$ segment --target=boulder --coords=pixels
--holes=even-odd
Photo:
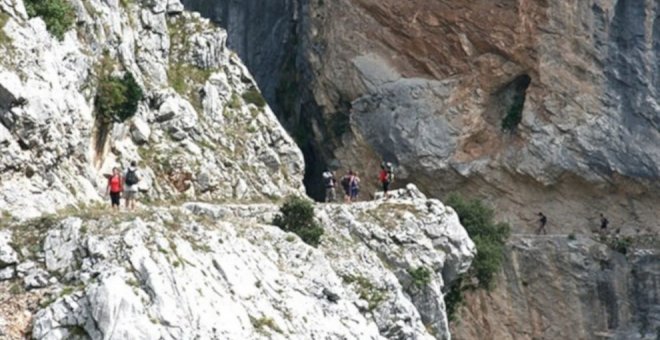
[[[16,264],[18,261],[18,255],[11,245],[12,237],[12,233],[7,230],[0,230],[0,269],[4,268],[8,266]]]

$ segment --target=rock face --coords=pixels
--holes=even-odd
[[[140,5],[130,2],[83,0],[71,1],[78,23],[60,40],[49,34],[41,17],[27,19],[23,1],[0,2],[0,51],[3,56],[0,67],[0,171],[4,175],[0,187],[0,210],[21,219],[39,216],[43,212],[52,213],[68,205],[98,201],[107,183],[105,177],[115,165],[125,169],[131,160],[139,160],[142,178],[139,187],[153,200],[184,197],[218,201],[270,201],[302,190],[303,159],[299,150],[261,98],[256,84],[237,56],[225,47],[226,32],[196,15],[183,11],[179,1],[153,1]],[[109,123],[99,118],[95,105],[97,88],[106,69],[116,75],[131,72],[145,94],[135,116],[125,121]]]
[[[657,0],[524,1],[394,1],[390,0],[276,1],[280,10],[273,11],[255,1],[219,1],[187,0],[186,4],[228,27],[228,41],[238,49],[284,121],[295,136],[296,131],[314,131],[314,136],[297,140],[309,158],[317,162],[308,168],[307,191],[321,197],[318,172],[327,164],[375,173],[382,158],[398,163],[398,177],[414,182],[424,191],[440,197],[450,191],[493,200],[500,217],[508,219],[520,230],[531,230],[536,211],[551,212],[550,227],[564,231],[588,230],[598,212],[606,211],[626,230],[650,228],[657,231],[660,173],[660,105],[658,101],[660,34]],[[510,132],[501,128],[507,114],[521,112],[521,120]]]
[[[267,224],[277,212],[276,205],[215,205],[207,203],[186,203],[182,207],[158,208],[143,211],[137,215],[71,217],[43,227],[44,234],[33,240],[43,243],[42,259],[28,271],[44,271],[47,277],[60,277],[43,288],[27,287],[30,291],[13,296],[10,301],[25,295],[42,294],[42,302],[29,312],[34,313],[32,335],[33,339],[251,339],[255,338],[286,339],[333,338],[356,339],[450,339],[441,291],[447,282],[468,268],[474,253],[474,247],[454,212],[438,201],[426,199],[415,187],[409,187],[390,200],[354,204],[316,206],[316,215],[326,231],[318,248],[309,247],[297,237]],[[429,275],[421,283],[413,279],[411,272],[420,268],[427,270]],[[31,244],[21,244],[17,250],[30,256]],[[0,291],[9,282],[0,283]]]
[[[494,292],[468,295],[466,306],[460,312],[452,333],[454,339],[604,339],[657,339],[660,334],[660,249],[657,238],[647,236],[627,246],[625,255],[612,249],[608,246],[582,236],[570,241],[564,236],[536,238],[520,236],[511,239],[503,270]]]

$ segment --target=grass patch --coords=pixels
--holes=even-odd
[[[181,17],[173,17],[168,20],[168,32],[170,36],[171,46],[169,58],[170,62],[167,73],[169,85],[178,93],[189,100],[198,113],[203,112],[202,99],[200,92],[201,87],[217,69],[203,67],[186,62],[186,56],[193,47],[192,41],[190,37],[203,31],[207,28],[201,21],[189,21]]]
[[[60,40],[62,40],[65,33],[72,28],[76,18],[73,6],[67,0],[25,0],[24,2],[27,14],[30,18],[41,17],[45,23],[48,31],[55,37]]]
[[[367,302],[367,308],[370,312],[377,308],[382,302],[386,300],[387,296],[386,291],[382,289],[377,288],[373,283],[366,278],[362,276],[356,276],[349,275],[341,277],[345,284],[355,284],[356,291],[361,299]]]
[[[198,112],[203,112],[202,99],[199,90],[216,70],[200,68],[193,65],[182,63],[170,63],[169,68],[167,73],[169,85],[178,93],[182,96],[190,100],[193,105]]]
[[[35,257],[37,253],[43,252],[43,241],[48,230],[56,225],[58,221],[54,215],[44,215],[44,216],[34,219],[29,220],[19,224],[13,225],[12,239],[11,246],[20,254],[24,253],[21,250],[25,249],[31,254],[27,257]]]
[[[319,226],[314,217],[314,210],[312,202],[297,196],[290,196],[280,208],[280,212],[273,221],[273,224],[288,232],[292,232],[296,234],[306,243],[315,247],[319,245],[321,237],[324,232],[323,228]]]
[[[19,283],[13,283],[9,289],[9,293],[13,295],[19,295],[25,292],[24,287]]]
[[[8,37],[4,31],[4,26],[6,25],[10,18],[6,13],[0,12],[0,46],[11,44],[12,40],[9,36]]]
[[[246,103],[253,104],[260,108],[262,108],[266,106],[266,101],[262,95],[256,88],[252,87],[243,93],[242,96]]]
[[[240,108],[242,104],[241,105],[241,100],[239,96],[234,92],[231,96],[228,102],[227,103],[227,107],[235,110]]]
[[[283,333],[283,331],[277,325],[272,318],[266,317],[264,316],[259,318],[255,318],[251,316],[250,315],[250,320],[254,328],[259,332],[265,332],[267,328],[278,333]]]

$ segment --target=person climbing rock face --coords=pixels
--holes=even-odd
[[[335,186],[336,181],[334,173],[328,169],[323,173],[323,177],[325,192],[325,202],[334,202],[336,201],[336,197]]]
[[[542,234],[540,233],[547,234],[545,227],[547,223],[547,217],[541,212],[538,213],[539,219],[539,227],[537,231],[537,234]]]
[[[133,161],[127,170],[124,179],[125,186],[125,190],[124,194],[125,196],[126,208],[130,210],[135,210],[135,201],[137,197],[138,191],[138,184],[140,179],[137,167],[137,162]]]
[[[106,191],[106,196],[110,195],[111,203],[111,207],[115,209],[115,210],[119,210],[120,200],[122,189],[123,181],[120,172],[119,168],[115,167],[112,172],[112,175],[108,179],[108,183]]]

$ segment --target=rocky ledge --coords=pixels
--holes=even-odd
[[[469,268],[475,249],[453,210],[434,199],[428,199],[412,185],[391,199],[345,205],[316,205],[316,215],[326,231],[318,248],[309,247],[297,237],[269,224],[279,208],[274,205],[215,205],[204,203],[186,203],[181,206],[146,208],[135,214],[108,214],[104,211],[82,211],[60,220],[45,218],[28,224],[5,226],[0,235],[0,296],[4,296],[0,309],[0,332],[11,339],[31,333],[33,339],[299,339],[322,338],[362,339],[449,339],[442,289],[448,281]]]

